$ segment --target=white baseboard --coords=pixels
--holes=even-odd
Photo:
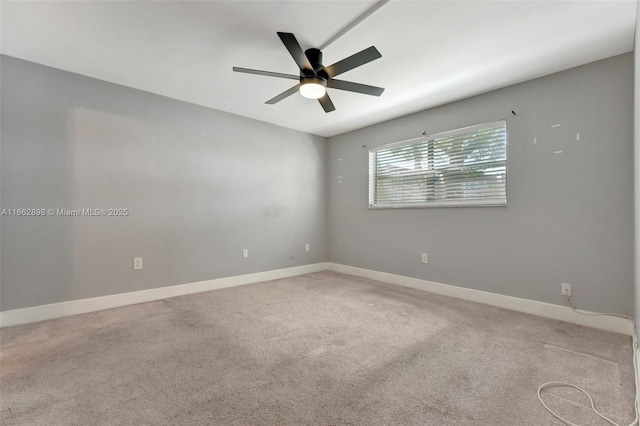
[[[91,312],[178,296],[266,281],[329,270],[443,295],[544,317],[628,335],[633,335],[631,322],[622,318],[584,315],[576,313],[567,307],[476,290],[377,271],[327,262],[262,272],[144,290],[38,306],[0,312],[0,327],[5,327],[30,323],[67,316]]]
[[[184,295],[225,288],[300,275],[316,272],[329,269],[326,262],[281,269],[204,281],[163,287],[145,290],[51,304],[11,310],[0,312],[0,327],[5,327],[30,323],[67,316],[85,313]]]
[[[539,316],[604,330],[615,332],[631,336],[633,332],[631,321],[622,318],[607,316],[596,316],[579,314],[567,307],[514,297],[456,286],[366,269],[334,263],[328,263],[328,269],[334,271],[366,278],[456,298]]]

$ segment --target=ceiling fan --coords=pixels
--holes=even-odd
[[[332,102],[326,89],[331,88],[375,96],[379,96],[383,93],[384,88],[335,79],[336,76],[372,61],[381,57],[379,50],[372,46],[333,64],[325,67],[322,63],[322,52],[316,48],[311,48],[303,51],[293,33],[277,32],[278,35],[300,69],[300,75],[295,75],[236,67],[233,67],[233,71],[237,72],[297,80],[299,83],[266,102],[266,104],[274,104],[288,97],[298,91],[306,98],[317,99],[326,113],[334,111],[335,107]]]

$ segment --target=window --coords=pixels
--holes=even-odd
[[[506,206],[506,121],[498,121],[464,128],[387,145],[370,150],[369,183],[369,208],[426,207],[459,206]]]

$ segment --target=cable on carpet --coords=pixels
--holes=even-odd
[[[634,379],[636,389],[634,402],[635,418],[628,426],[638,425],[640,408],[640,393],[639,384],[637,381],[638,374],[637,357],[638,345],[636,324],[634,318],[626,315],[610,313],[598,313],[583,311],[576,308],[572,304],[569,296],[565,296],[565,300],[568,306],[575,312],[581,314],[588,315],[611,316],[623,318],[631,320],[632,324],[633,357]],[[545,389],[556,387],[570,387],[578,390],[586,395],[590,402],[592,410],[601,418],[615,426],[622,426],[605,416],[596,409],[592,397],[584,389],[572,384],[564,382],[548,382],[541,385],[538,389],[537,393],[539,401],[549,413],[558,419],[571,426],[580,426],[562,417],[556,413],[544,403],[541,396],[541,392]]]

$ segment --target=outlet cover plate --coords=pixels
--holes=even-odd
[[[136,270],[142,270],[143,268],[143,259],[141,258],[133,258],[133,269]]]

